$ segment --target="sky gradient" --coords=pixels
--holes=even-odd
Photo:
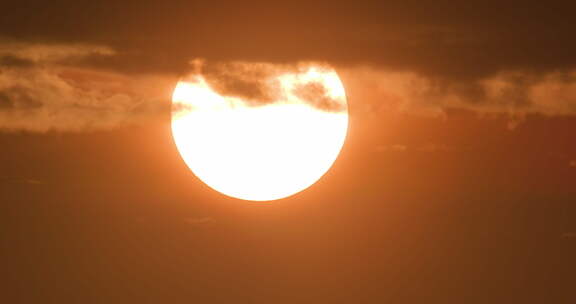
[[[490,1],[358,1],[354,2],[180,1],[7,1],[3,2],[0,14],[0,302],[13,303],[548,303],[575,303],[576,259],[576,43],[573,38],[573,6],[570,2]],[[337,69],[347,93],[351,120],[347,141],[333,168],[314,186],[290,198],[271,203],[247,203],[215,193],[194,176],[180,158],[170,132],[170,96],[179,78],[193,70],[197,57],[219,64],[233,62],[272,62],[290,65],[308,61],[326,62]]]

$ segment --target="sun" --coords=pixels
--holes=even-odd
[[[207,68],[204,63],[197,63],[197,70],[177,84],[172,97],[172,133],[177,147],[184,161],[194,174],[211,188],[231,197],[253,201],[269,201],[287,197],[306,189],[322,177],[334,163],[344,143],[348,126],[348,115],[345,90],[335,70],[325,65],[309,63],[292,66],[263,63],[230,63]]]

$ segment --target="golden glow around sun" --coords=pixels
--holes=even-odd
[[[221,77],[217,75],[206,76],[199,71],[179,82],[173,93],[172,131],[175,142],[182,157],[194,174],[210,187],[228,196],[253,201],[264,201],[280,199],[302,191],[317,181],[331,166],[339,154],[347,133],[348,117],[345,92],[339,77],[333,69],[317,64],[302,64],[291,68],[270,64],[255,64],[243,63],[228,67],[232,69],[241,68],[241,73],[235,73],[233,80],[228,73]],[[264,101],[252,96],[249,92],[266,92],[267,96]]]

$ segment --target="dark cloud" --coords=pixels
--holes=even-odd
[[[375,113],[389,111],[414,112],[438,114],[445,113],[446,109],[464,109],[473,110],[481,113],[492,112],[503,112],[516,115],[535,112],[553,115],[572,115],[576,113],[576,81],[570,80],[576,75],[576,71],[539,73],[522,71],[501,72],[488,77],[465,81],[453,81],[426,76],[413,72],[402,72],[364,67],[340,69],[340,74],[346,86],[347,92],[351,103],[357,103],[356,112],[366,112]]]
[[[210,63],[203,62],[201,69],[201,73],[209,85],[217,92],[224,96],[228,96],[239,97],[255,104],[262,104],[271,102],[278,99],[279,93],[280,83],[271,81],[274,76],[278,75],[280,71],[271,65],[263,64],[247,64],[236,62],[220,63],[222,62]]]
[[[347,110],[346,103],[338,96],[333,96],[337,92],[331,92],[326,86],[330,81],[321,77],[332,74],[335,70],[323,63],[301,62],[277,64],[266,62],[244,62],[234,61],[222,62],[218,61],[212,62],[202,59],[196,59],[191,62],[192,72],[183,79],[191,83],[206,81],[206,85],[221,96],[241,99],[242,104],[252,106],[259,106],[277,102],[284,102],[288,101],[308,104],[318,109],[337,112]],[[190,109],[190,105],[178,103],[172,108],[174,112]]]
[[[161,116],[169,107],[169,88],[174,79],[158,76],[130,76],[106,71],[63,66],[56,63],[67,56],[77,57],[85,51],[81,48],[64,46],[54,47],[36,46],[32,48],[21,48],[14,53],[20,58],[29,58],[34,64],[25,68],[6,67],[0,66],[0,130],[19,130],[41,132],[54,130],[59,131],[82,131],[114,128],[120,126],[144,122]]]
[[[262,83],[263,75],[252,74],[233,62],[270,62],[287,65],[304,61],[329,62],[342,74],[363,76],[344,79],[350,102],[377,109],[391,109],[440,112],[443,107],[464,107],[484,111],[531,112],[571,114],[576,112],[574,97],[576,85],[576,42],[573,38],[573,3],[566,1],[553,1],[545,4],[527,1],[450,1],[412,0],[336,2],[332,1],[292,1],[277,3],[265,1],[114,1],[108,0],[81,2],[68,0],[44,1],[25,0],[15,1],[3,1],[0,17],[0,76],[5,83],[1,87],[0,99],[4,109],[31,105],[40,98],[43,105],[61,100],[109,100],[105,96],[119,96],[131,100],[154,99],[134,92],[94,93],[115,84],[86,79],[102,72],[138,78],[162,76],[172,78],[184,75],[193,68],[188,64],[194,57],[221,63],[206,67],[206,78],[216,90],[224,94],[246,98],[257,104],[275,99],[274,89]],[[42,78],[44,83],[61,77],[54,67],[95,72],[84,74],[84,81],[66,80],[68,85],[88,93],[89,99],[78,99],[75,89],[51,91],[60,93],[40,97],[38,88],[21,84],[12,92],[16,77]],[[320,107],[330,105],[330,100],[315,100]],[[303,90],[304,96],[319,91],[312,87]],[[374,70],[372,74],[363,72],[364,67]],[[92,108],[81,105],[67,108]]]
[[[322,82],[312,82],[304,83],[294,88],[294,95],[318,108],[327,111],[333,111],[337,112],[346,110],[346,105],[338,100],[328,95],[328,90]]]
[[[0,56],[0,66],[5,67],[10,67],[25,68],[34,66],[34,62],[33,61],[21,58],[14,56],[6,55],[4,56]]]
[[[42,102],[32,96],[27,88],[18,85],[10,87],[0,90],[0,110],[16,110],[14,109],[32,110],[38,108],[42,106]]]
[[[489,75],[504,70],[529,68],[539,72],[564,69],[576,65],[576,43],[571,39],[573,23],[573,4],[568,1],[551,1],[544,8],[540,2],[522,1],[407,1],[363,1],[347,2],[321,1],[292,1],[272,4],[267,1],[149,1],[145,3],[133,1],[116,2],[111,0],[82,2],[62,0],[48,3],[43,1],[9,1],[3,5],[5,13],[0,20],[0,35],[23,41],[49,41],[93,43],[109,45],[121,51],[139,55],[125,58],[125,66],[145,66],[149,64],[158,68],[176,68],[191,57],[230,60],[273,61],[319,60],[345,64],[363,63],[453,78],[474,78]]]

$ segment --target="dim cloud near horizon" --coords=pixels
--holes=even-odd
[[[119,52],[107,46],[72,44],[0,44],[0,130],[4,132],[15,131],[42,132],[50,131],[69,132],[79,132],[111,129],[128,125],[145,123],[157,118],[170,109],[170,95],[180,75],[176,74],[150,72],[138,74],[90,65],[90,61],[115,58]],[[336,68],[344,84],[351,108],[351,115],[384,111],[424,114],[438,114],[445,108],[462,108],[474,111],[515,114],[522,113],[538,113],[548,115],[576,115],[576,71],[552,71],[541,73],[522,71],[502,71],[484,78],[469,80],[457,80],[421,74],[409,71],[397,71],[369,65],[348,65],[340,67],[335,63]]]

